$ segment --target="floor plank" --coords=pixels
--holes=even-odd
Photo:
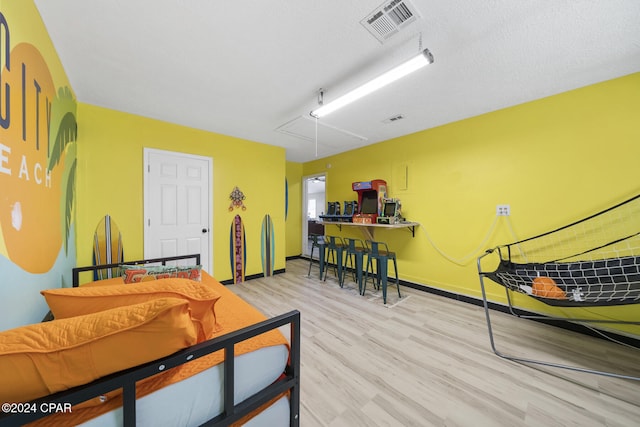
[[[383,306],[381,297],[369,286],[365,297],[358,295],[357,286],[348,278],[343,289],[330,274],[326,281],[319,281],[315,265],[311,277],[307,277],[308,260],[287,261],[286,273],[229,286],[232,290],[270,317],[297,308],[301,313],[301,425],[306,427],[399,426],[589,426],[627,427],[640,424],[640,382],[536,365],[529,366],[498,357],[491,351],[484,310],[480,307],[412,289],[401,287],[403,297],[399,300],[394,286],[389,289],[388,304]],[[627,347],[498,312],[491,312],[492,322],[498,348],[502,351],[524,357],[563,362],[591,369],[615,370],[628,375],[640,376],[640,350]]]

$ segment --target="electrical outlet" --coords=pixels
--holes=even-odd
[[[496,215],[499,216],[509,216],[510,214],[510,205],[506,204],[500,204],[502,205],[497,205],[496,210]]]

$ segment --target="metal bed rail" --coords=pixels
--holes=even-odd
[[[21,413],[0,413],[0,427],[12,427],[34,421],[50,415],[48,409],[59,405],[63,407],[75,405],[117,389],[123,389],[123,426],[128,427],[136,426],[136,382],[220,350],[225,351],[223,400],[224,408],[222,413],[204,423],[203,426],[225,426],[240,419],[270,400],[288,391],[290,403],[290,427],[299,427],[300,383],[300,311],[292,311],[190,347],[163,358],[104,377],[89,384],[77,387],[37,399],[21,405],[35,410]],[[284,374],[272,384],[240,403],[234,405],[234,344],[288,324],[291,328],[289,360]]]
[[[169,261],[175,261],[189,259],[194,259],[196,264],[200,264],[201,258],[200,254],[191,254],[187,255],[183,255],[159,258],[123,262],[90,266],[82,267],[76,267],[72,269],[72,287],[79,287],[79,277],[81,272],[93,271],[114,268],[124,265],[129,265],[150,264],[159,263],[164,266]]]

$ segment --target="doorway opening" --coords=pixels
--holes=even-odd
[[[320,216],[325,213],[326,205],[326,173],[303,177],[303,203],[302,210],[303,216],[302,225],[302,252],[304,256],[310,256],[311,243],[310,238],[310,234],[315,234],[324,235],[324,225],[318,223]]]

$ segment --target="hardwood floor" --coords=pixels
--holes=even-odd
[[[311,278],[307,278],[308,262],[301,259],[287,262],[286,273],[230,286],[232,290],[270,317],[297,308],[301,313],[301,425],[305,427],[404,426],[592,426],[626,427],[640,425],[640,382],[540,366],[533,367],[500,358],[491,351],[484,310],[480,307],[412,289],[401,287],[403,298],[398,300],[395,287],[390,287],[388,305],[384,305],[369,285],[366,296],[358,296],[357,287],[349,276],[343,289],[330,273],[325,283],[319,280],[317,264],[313,266]],[[640,376],[640,350],[492,311],[492,322],[498,348],[506,353],[582,366],[592,369],[616,370],[627,375]]]

